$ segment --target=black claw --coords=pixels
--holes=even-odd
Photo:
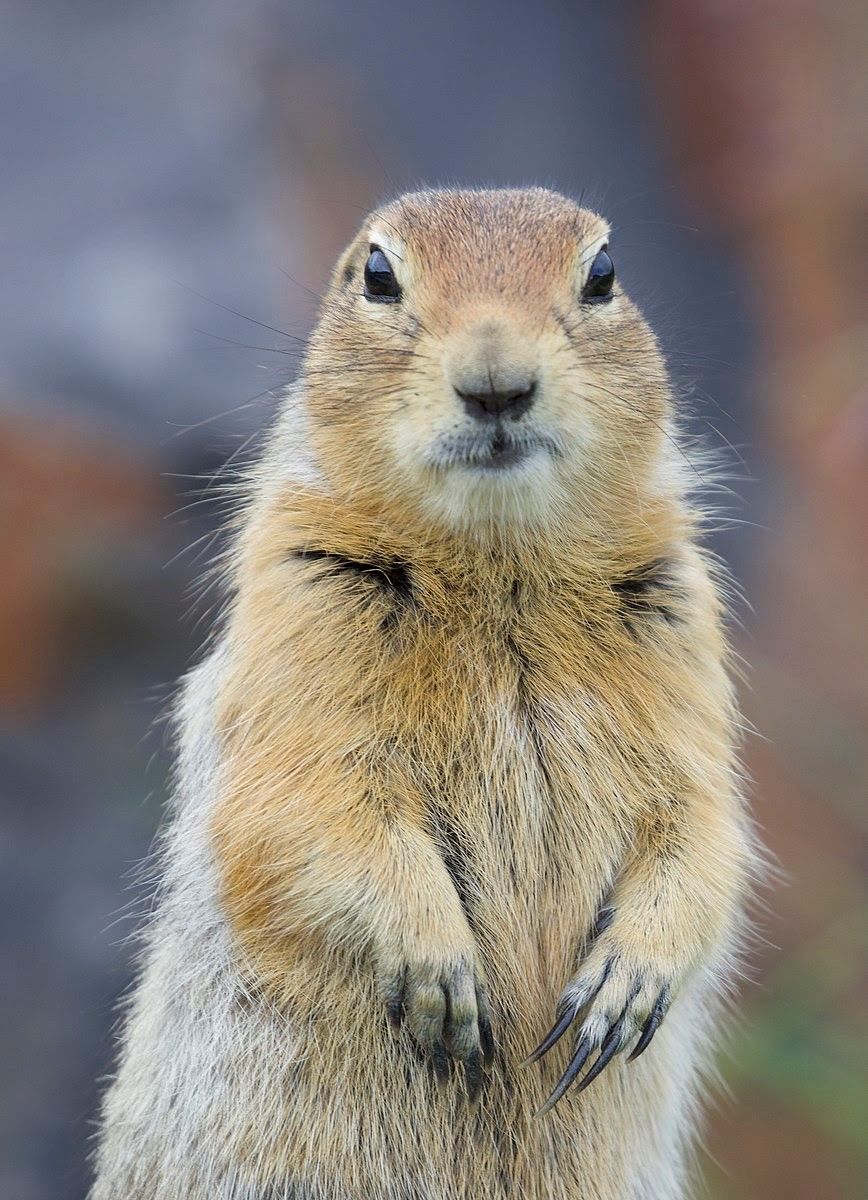
[[[494,1058],[494,1041],[491,1023],[487,1016],[480,1015],[478,1019],[479,1035],[483,1061],[486,1066],[490,1066],[493,1062]]]
[[[404,997],[406,986],[406,967],[398,975],[390,979],[385,991],[384,999],[388,1021],[393,1030],[398,1030],[401,1025],[404,1013]]]
[[[475,1051],[467,1057],[464,1063],[466,1093],[468,1102],[471,1106],[475,1106],[480,1097],[483,1081],[482,1059],[479,1052]]]
[[[588,941],[594,941],[604,932],[610,928],[615,918],[615,907],[606,901],[600,907],[597,912],[594,923]]]
[[[666,988],[659,995],[643,1028],[639,1039],[635,1047],[629,1056],[627,1061],[632,1062],[646,1050],[665,1016],[668,1006],[668,1000]]]
[[[585,1008],[596,999],[609,977],[616,961],[614,954],[606,961],[600,978],[590,994],[578,1004],[572,1003],[565,1008],[543,1040],[521,1065],[526,1066],[530,1065],[542,1058],[557,1042],[567,1030],[580,1010]]]
[[[443,1043],[438,1040],[431,1046],[431,1058],[438,1085],[444,1086],[448,1081],[450,1074],[449,1057]]]
[[[593,1082],[605,1068],[618,1050],[626,1014],[626,1009],[610,1028],[601,1046],[599,1056],[584,1078],[577,1087],[577,1093],[581,1092]]]
[[[484,1065],[489,1066],[493,1063],[495,1050],[490,1011],[490,1006],[485,988],[478,980],[476,984],[477,1020],[480,1043]]]
[[[547,1054],[560,1039],[573,1021],[577,1010],[574,1006],[569,1006],[561,1015],[540,1043],[524,1061],[523,1066],[531,1065]]]
[[[610,976],[616,962],[617,955],[613,954],[607,960],[605,964],[599,980],[589,997],[584,1001],[582,1007],[594,1001],[600,993]]]
[[[544,1115],[556,1105],[581,1071],[591,1051],[591,1040],[586,1036],[577,1043],[574,1054],[563,1075],[546,1101],[536,1114],[538,1117]]]

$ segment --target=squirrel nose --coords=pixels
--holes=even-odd
[[[517,420],[529,410],[534,401],[536,389],[536,380],[530,376],[497,383],[489,376],[488,387],[481,390],[467,390],[455,387],[456,394],[460,397],[467,412],[476,419],[482,421],[506,417],[512,420]]]

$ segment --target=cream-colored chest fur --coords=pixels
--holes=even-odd
[[[594,612],[589,597],[555,581],[533,588],[492,572],[484,582],[414,572],[403,598],[379,574],[336,566],[331,556],[281,563],[239,602],[235,633],[237,660],[226,721],[231,759],[243,764],[244,823],[272,819],[289,830],[302,809],[316,807],[320,787],[352,795],[371,791],[384,811],[410,801],[440,848],[491,972],[512,993],[519,980],[531,1012],[551,1007],[556,989],[575,961],[640,822],[679,775],[676,750],[667,742],[654,686],[664,686],[675,647],[663,620],[651,618],[650,636],[641,641],[621,623],[617,611]],[[352,837],[352,801],[342,815],[339,795],[329,803]],[[242,866],[237,888],[249,886]]]

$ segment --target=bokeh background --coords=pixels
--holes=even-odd
[[[724,1098],[713,1113],[704,1156],[709,1195],[717,1200],[866,1196],[866,781],[868,777],[868,393],[865,388],[868,11],[861,0],[650,0],[644,2],[303,0],[4,0],[0,68],[2,142],[0,320],[0,955],[0,1197],[4,1200],[81,1200],[100,1077],[111,1067],[114,1005],[131,977],[129,936],[147,905],[134,871],[150,845],[166,798],[169,752],[162,716],[175,677],[195,658],[215,598],[197,586],[220,531],[219,483],[252,449],[295,365],[331,263],[372,203],[418,182],[546,183],[585,197],[612,217],[617,270],[658,328],[693,427],[729,456],[733,493],[714,539],[751,601],[738,609],[737,644],[751,668],[743,705],[759,733],[746,744],[758,819],[786,877],[769,892],[741,1019],[723,1066],[736,1102]]]

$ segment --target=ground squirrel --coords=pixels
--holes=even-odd
[[[178,708],[179,762],[176,808],[164,844],[163,882],[126,1022],[119,1071],[105,1102],[93,1200],[580,1200],[673,1200],[684,1195],[699,1091],[721,993],[731,981],[755,850],[739,787],[735,712],[714,567],[697,542],[701,520],[677,435],[670,384],[656,340],[616,281],[608,226],[599,216],[548,190],[418,191],[375,211],[338,262],[303,364],[250,481],[227,565],[227,612],[207,659],[188,676]]]

